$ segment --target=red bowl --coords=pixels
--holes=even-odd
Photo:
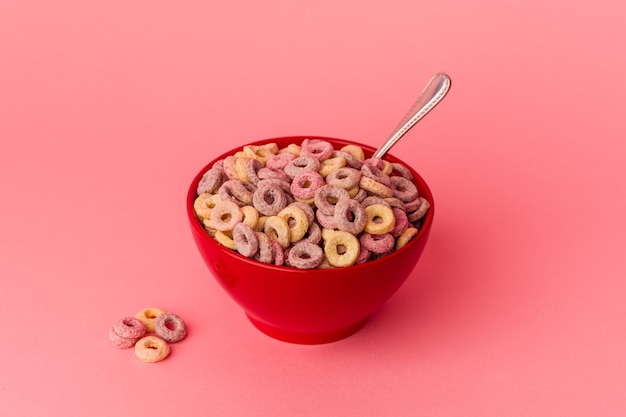
[[[190,185],[187,197],[187,212],[192,234],[198,249],[213,276],[230,296],[235,301],[242,307],[250,321],[262,332],[276,339],[292,343],[317,344],[340,340],[358,331],[372,314],[380,308],[402,285],[412,272],[425,247],[430,231],[434,214],[434,202],[430,189],[418,173],[407,164],[392,155],[386,155],[385,159],[391,162],[401,162],[410,169],[420,194],[430,202],[431,206],[423,220],[419,233],[404,247],[382,258],[362,264],[341,268],[304,270],[288,267],[265,264],[243,256],[221,245],[208,234],[195,216],[193,205],[198,184],[204,173],[217,161],[240,150],[242,146],[215,158],[198,173]],[[274,142],[281,148],[293,143],[301,143],[307,136],[294,136],[262,140],[252,144],[257,145]],[[371,147],[351,141],[315,136],[333,143],[336,149],[351,143],[361,146],[368,157],[376,150]]]

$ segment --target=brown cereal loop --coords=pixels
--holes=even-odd
[[[290,240],[292,244],[302,239],[307,232],[309,227],[309,222],[306,213],[300,208],[292,204],[279,212],[277,216],[283,218],[290,229]]]
[[[160,309],[152,307],[148,307],[143,309],[136,313],[135,318],[139,320],[144,323],[147,332],[154,332],[154,321],[157,317],[166,312]]]
[[[322,261],[324,257],[322,249],[319,246],[304,240],[297,243],[288,250],[288,264],[299,269],[312,269],[317,267]]]
[[[390,177],[391,183],[391,187],[393,191],[393,195],[397,198],[404,202],[409,202],[415,200],[419,196],[417,188],[414,183],[407,179],[403,177],[399,176]]]
[[[334,215],[335,204],[341,200],[350,198],[349,193],[344,189],[337,186],[326,184],[317,190],[314,197],[314,204],[322,214],[329,215]]]
[[[306,170],[319,171],[321,164],[319,160],[313,157],[309,156],[301,156],[294,159],[287,164],[284,169],[285,174],[290,178],[294,178],[300,171]]]
[[[365,226],[364,231],[371,234],[382,234],[389,233],[393,228],[395,224],[395,217],[392,209],[381,204],[375,204],[364,208],[367,216],[367,222]]]
[[[285,191],[277,185],[272,183],[261,183],[253,195],[253,205],[262,215],[269,216],[273,216],[279,213],[282,209],[286,207],[288,202]]]
[[[161,361],[168,357],[170,353],[170,348],[167,342],[158,336],[153,335],[149,335],[138,340],[134,349],[136,357],[142,361],[148,363],[153,363]]]
[[[253,257],[257,253],[259,245],[258,239],[253,229],[249,226],[243,223],[239,223],[234,226],[232,234],[233,238],[237,252],[246,257]]]
[[[430,204],[427,200],[422,197],[419,197],[421,203],[418,208],[414,211],[408,214],[407,215],[408,221],[412,223],[422,219],[429,209],[430,208]]]
[[[253,258],[257,261],[270,264],[273,263],[275,256],[275,250],[270,238],[264,233],[260,232],[255,232],[259,242],[259,249],[257,253]]]
[[[367,222],[367,216],[364,208],[358,201],[351,199],[342,199],[335,206],[334,216],[337,227],[340,230],[348,232],[354,235],[357,235],[363,231]]]
[[[197,189],[197,194],[200,195],[206,193],[213,193],[218,190],[221,185],[228,179],[225,173],[223,168],[218,166],[214,166],[205,173],[199,183]]]
[[[357,238],[351,233],[343,231],[337,231],[330,234],[328,239],[325,240],[324,245],[324,253],[328,261],[332,266],[339,267],[344,267],[353,265],[356,261],[359,254],[360,244]]]
[[[187,335],[186,325],[182,318],[172,313],[164,313],[155,319],[154,323],[154,327],[156,335],[169,343],[176,343],[183,339]]]

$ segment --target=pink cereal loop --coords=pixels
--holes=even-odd
[[[391,207],[395,217],[395,224],[391,231],[390,230],[391,235],[395,238],[399,237],[410,225],[407,215],[404,210],[400,209],[401,208]]]
[[[330,142],[320,139],[304,139],[301,145],[301,149],[300,156],[306,156],[313,157],[320,161],[327,159],[331,156],[334,151],[334,147]]]
[[[274,251],[274,262],[273,260],[274,265],[281,266],[284,264],[285,256],[285,251],[282,247],[277,241],[273,240],[270,239],[270,242],[273,247]]]
[[[260,262],[269,264],[273,263],[275,256],[275,252],[274,247],[269,237],[265,233],[261,232],[255,232],[259,242],[259,248],[258,252],[254,255],[254,259]]]
[[[413,223],[418,221],[422,219],[429,209],[430,208],[430,204],[425,198],[421,197],[419,197],[421,203],[418,208],[414,211],[410,213],[407,214],[407,219],[408,217],[409,222]]]
[[[298,155],[291,152],[285,152],[273,156],[266,162],[265,167],[275,170],[284,170],[285,166],[290,162],[295,159]]]
[[[113,326],[113,331],[119,336],[125,338],[138,338],[142,336],[146,333],[146,326],[143,322],[138,319],[134,317],[124,317],[116,322]]]
[[[238,205],[230,201],[219,201],[215,206],[211,212],[210,221],[211,226],[216,230],[223,231],[231,231],[236,224],[242,222],[243,218],[243,213]]]
[[[375,235],[367,233],[364,233],[359,236],[359,240],[362,246],[374,253],[380,254],[381,253],[385,253],[393,249],[395,243],[395,239],[390,233]]]
[[[290,190],[293,196],[299,199],[309,199],[314,197],[317,190],[325,184],[323,177],[316,171],[299,171],[293,179],[291,183]]]
[[[257,187],[254,184],[237,179],[238,180],[229,180],[223,183],[219,189],[218,194],[221,200],[233,202],[239,206],[250,205],[252,202],[252,196]]]
[[[414,178],[410,171],[407,167],[400,163],[391,163],[393,169],[392,173],[397,173],[401,176],[409,180],[410,181],[414,181]]]
[[[214,166],[205,173],[201,179],[198,185],[197,190],[197,194],[200,195],[206,193],[212,193],[218,190],[221,185],[228,179],[225,173],[223,168]]]
[[[246,171],[247,176],[250,182],[256,185],[260,179],[258,175],[259,170],[263,168],[263,164],[259,160],[251,158],[247,160],[245,165]]]
[[[358,186],[361,174],[360,170],[348,167],[342,167],[330,173],[326,178],[326,183],[328,184],[337,186],[344,189],[349,190],[353,189]]]

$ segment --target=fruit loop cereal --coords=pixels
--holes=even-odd
[[[431,204],[420,195],[410,170],[400,163],[392,163],[380,158],[367,158],[362,148],[357,145],[347,145],[337,150],[327,140],[311,138],[280,148],[273,143],[258,146],[246,145],[241,150],[214,163],[200,180],[194,205],[195,214],[209,235],[221,244],[259,262],[303,269],[345,267],[374,260],[401,248],[417,235],[423,219]]]
[[[143,309],[137,313],[135,317],[125,317],[114,323],[109,332],[109,339],[113,346],[122,349],[133,347],[137,358],[148,363],[158,362],[166,358],[171,353],[169,343],[175,343],[185,338],[187,332],[185,323],[179,316],[154,307]]]

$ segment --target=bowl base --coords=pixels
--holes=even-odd
[[[268,336],[281,341],[297,344],[308,344],[308,345],[329,343],[341,340],[355,333],[364,326],[368,319],[367,318],[349,326],[339,329],[331,331],[316,333],[299,333],[286,330],[275,327],[260,321],[246,314],[251,323],[260,331]]]

